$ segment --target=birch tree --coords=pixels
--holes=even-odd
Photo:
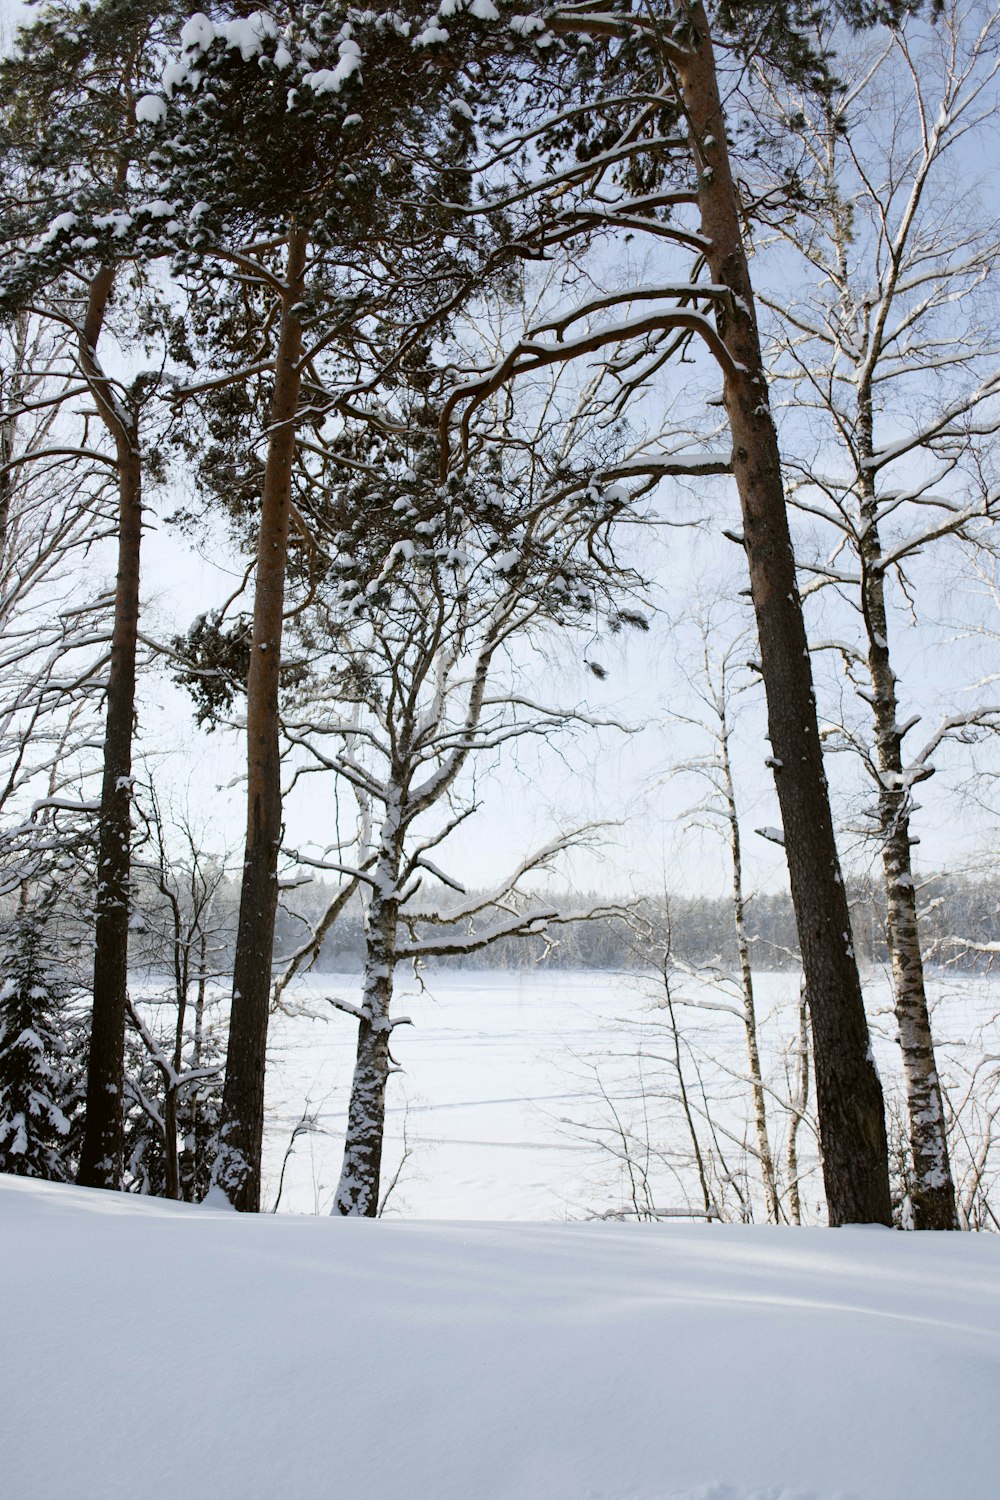
[[[766,294],[775,381],[789,412],[783,428],[790,497],[829,550],[809,557],[807,594],[835,592],[849,602],[844,639],[831,643],[846,665],[863,717],[840,732],[858,750],[874,786],[870,828],[880,848],[886,897],[887,935],[907,1099],[915,1228],[957,1228],[946,1125],[926,994],[912,849],[917,839],[915,788],[933,775],[935,754],[950,740],[974,738],[996,725],[1000,709],[982,695],[971,709],[954,708],[916,745],[920,716],[907,713],[898,649],[907,618],[919,604],[913,571],[954,539],[989,539],[1000,499],[989,456],[1000,422],[1000,356],[992,282],[997,256],[997,226],[960,180],[979,141],[985,143],[996,106],[998,13],[984,6],[949,5],[935,21],[878,33],[847,53],[841,67],[854,80],[818,107],[804,98],[770,94],[774,105],[798,113],[804,185],[813,207],[778,226],[783,266],[796,256],[795,291]]]
[[[634,613],[628,601],[637,581],[616,562],[613,538],[667,461],[657,455],[595,453],[589,444],[588,411],[601,397],[588,388],[567,403],[550,390],[533,425],[498,402],[472,439],[477,457],[461,481],[439,483],[437,448],[431,371],[417,370],[384,410],[378,430],[365,423],[335,443],[332,462],[350,453],[352,479],[338,489],[320,477],[311,520],[331,538],[325,577],[314,579],[314,600],[294,617],[295,654],[310,664],[302,682],[289,691],[283,715],[285,736],[296,757],[295,779],[330,772],[352,790],[358,827],[317,852],[294,851],[298,864],[342,875],[344,883],[330,906],[334,913],[355,889],[361,892],[365,917],[365,960],[344,1164],[334,1208],[344,1214],[374,1215],[378,1208],[386,1088],[391,1068],[393,975],[399,964],[472,954],[505,938],[537,936],[593,913],[521,893],[520,889],[588,835],[588,829],[569,830],[524,858],[506,878],[473,896],[443,866],[442,846],[477,810],[474,767],[522,739],[543,741],[593,724],[584,707],[551,705],[531,685],[530,655],[555,628],[588,627],[602,614],[616,623]],[[434,896],[435,883],[457,892],[458,904]]]
[[[80,437],[78,429],[68,435],[61,419],[72,366],[64,337],[25,313],[0,340],[0,672],[0,819],[0,889],[8,895],[28,888],[26,900],[33,904],[35,880],[53,878],[60,855],[73,859],[91,827],[94,805],[90,779],[95,769],[92,746],[97,727],[100,680],[107,654],[104,605],[99,594],[79,591],[84,568],[114,529],[107,511],[109,484],[102,469],[80,474],[72,462]]]
[[[732,896],[732,915],[739,964],[738,987],[759,1166],[768,1220],[780,1223],[778,1184],[767,1116],[767,1094],[762,1069],[747,908],[749,897],[745,884],[742,828],[734,772],[732,745],[740,691],[747,690],[747,650],[751,649],[746,632],[738,632],[734,640],[728,622],[719,622],[720,609],[707,608],[696,616],[701,662],[686,676],[702,709],[695,717],[675,711],[672,717],[703,732],[708,748],[676,766],[676,772],[698,778],[707,788],[706,795],[688,815],[720,832],[727,847]]]

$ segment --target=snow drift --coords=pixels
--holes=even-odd
[[[19,1500],[175,1500],[287,1500],[801,1500],[987,1500],[998,1493],[994,1424],[1000,1392],[1000,1238],[677,1224],[467,1224],[238,1215],[1,1177],[3,1493]]]

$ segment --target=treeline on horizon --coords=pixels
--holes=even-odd
[[[426,969],[521,970],[539,967],[560,971],[641,969],[660,966],[667,955],[675,963],[698,966],[717,964],[734,972],[739,963],[731,900],[726,895],[646,896],[631,901],[592,892],[569,899],[555,894],[553,905],[618,906],[622,913],[572,922],[554,929],[549,937],[503,939],[465,956],[428,958]],[[931,965],[984,974],[1000,954],[1000,877],[938,872],[919,882],[926,961]],[[792,970],[799,966],[794,912],[788,891],[754,894],[745,907],[753,962],[757,970]],[[889,963],[880,883],[854,877],[847,882],[855,951],[863,969]],[[331,887],[320,879],[298,886],[278,910],[275,969],[279,975],[290,957],[303,945],[329,903]],[[361,901],[355,901],[342,913],[322,943],[311,970],[321,973],[361,973],[366,955]],[[239,885],[229,878],[221,884],[216,901],[213,972],[220,977],[229,972],[236,939]],[[170,948],[157,934],[165,931],[157,913],[158,893],[151,887],[143,903],[145,931],[140,934],[139,967],[148,974],[170,967]],[[475,922],[461,928],[474,933],[496,919],[496,909],[488,910]]]

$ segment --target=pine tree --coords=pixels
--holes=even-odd
[[[77,1095],[67,1033],[70,986],[64,973],[48,955],[44,918],[34,911],[20,916],[13,926],[2,962],[0,986],[0,1171],[54,1181],[72,1181],[74,1173],[69,1150],[74,1109]]]
[[[70,331],[76,350],[76,371],[93,400],[110,452],[99,455],[100,466],[113,465],[118,487],[118,552],[107,685],[97,884],[92,1019],[86,1123],[79,1178],[84,1185],[116,1188],[121,1184],[123,1141],[122,1109],[131,861],[132,752],[134,729],[144,457],[140,418],[157,382],[143,377],[126,384],[112,377],[99,351],[116,297],[122,298],[122,267],[138,255],[135,246],[94,246],[82,276],[63,240],[80,207],[112,209],[142,174],[142,144],[136,129],[135,96],[147,82],[168,7],[142,0],[107,0],[90,7],[59,2],[47,6],[33,25],[19,34],[16,49],[0,70],[6,94],[0,141],[8,183],[4,196],[4,279],[0,307],[8,316],[34,297],[45,319]],[[113,211],[105,216],[110,237],[120,224]],[[63,226],[53,238],[51,224]]]

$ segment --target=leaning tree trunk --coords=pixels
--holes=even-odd
[[[809,1096],[809,1034],[808,1005],[804,982],[800,990],[798,1013],[798,1039],[796,1057],[794,1092],[789,1099],[790,1113],[786,1150],[789,1209],[789,1214],[792,1224],[801,1226],[802,1209],[798,1149],[798,1132],[805,1115]]]
[[[385,1114],[385,1097],[390,1065],[389,1045],[392,1028],[391,1009],[398,919],[397,884],[401,849],[390,828],[390,840],[383,839],[366,926],[367,947],[362,1002],[341,1175],[332,1211],[343,1215],[375,1217],[378,1211]]]
[[[179,1201],[183,1198],[178,1145],[178,1092],[176,1081],[182,1071],[184,1038],[189,982],[190,945],[182,929],[179,905],[175,899],[172,903],[173,921],[173,950],[175,995],[177,1007],[172,1058],[173,1079],[166,1082],[163,1112],[164,1138],[164,1174],[165,1198]]]
[[[860,466],[862,604],[866,630],[879,780],[878,815],[887,908],[887,936],[893,975],[894,1001],[903,1065],[913,1169],[912,1203],[915,1229],[957,1230],[958,1226],[941,1088],[937,1071],[925,986],[911,857],[910,786],[905,782],[895,676],[891,668],[875,482],[870,466]],[[870,396],[863,392],[859,413],[859,458],[872,458],[872,410]]]
[[[741,834],[729,746],[729,727],[727,719],[725,675],[723,675],[718,711],[720,720],[719,741],[732,869],[733,914],[740,966],[744,1025],[759,1158],[768,1219],[777,1224],[781,1219],[774,1163],[768,1128],[765,1093],[760,1059],[753,980],[743,884]]]
[[[302,329],[299,314],[304,288],[307,235],[296,227],[289,235],[269,425],[269,436],[258,538],[252,647],[247,690],[248,801],[246,842],[233,980],[233,995],[218,1154],[213,1169],[213,1183],[238,1211],[259,1211],[265,1062],[273,944],[278,894],[277,869],[282,817],[279,735],[279,680],[293,463],[296,443],[296,419],[301,383]]]
[[[697,0],[688,11],[694,47],[675,61],[698,172],[698,202],[712,280],[730,289],[730,305],[718,315],[719,332],[733,363],[725,372],[724,399],[733,438],[733,469],[739,493],[767,704],[770,741],[804,973],[809,996],[824,1177],[830,1223],[892,1222],[882,1090],[870,1049],[862,992],[851,940],[847,900],[841,875],[819,737],[812,675],[786,511],[778,443],[769,404],[752,291],[740,226],[740,202],[732,176],[708,23],[703,5]]]
[[[92,281],[80,344],[80,363],[102,419],[115,441],[119,489],[118,560],[107,699],[97,864],[93,1005],[88,1069],[85,1127],[77,1180],[81,1185],[120,1189],[123,1169],[124,1128],[123,1105],[131,854],[132,749],[138,632],[141,534],[141,461],[136,418],[118,402],[97,360],[97,346],[115,273],[106,266]]]
[[[23,362],[19,350],[15,353],[10,372],[0,368],[0,421],[0,578],[3,577],[6,565],[11,506],[14,490],[14,470],[9,466],[14,454],[17,425],[16,408],[19,403],[23,372]],[[25,327],[26,317],[22,314],[15,325],[14,339],[17,346],[19,333]]]

